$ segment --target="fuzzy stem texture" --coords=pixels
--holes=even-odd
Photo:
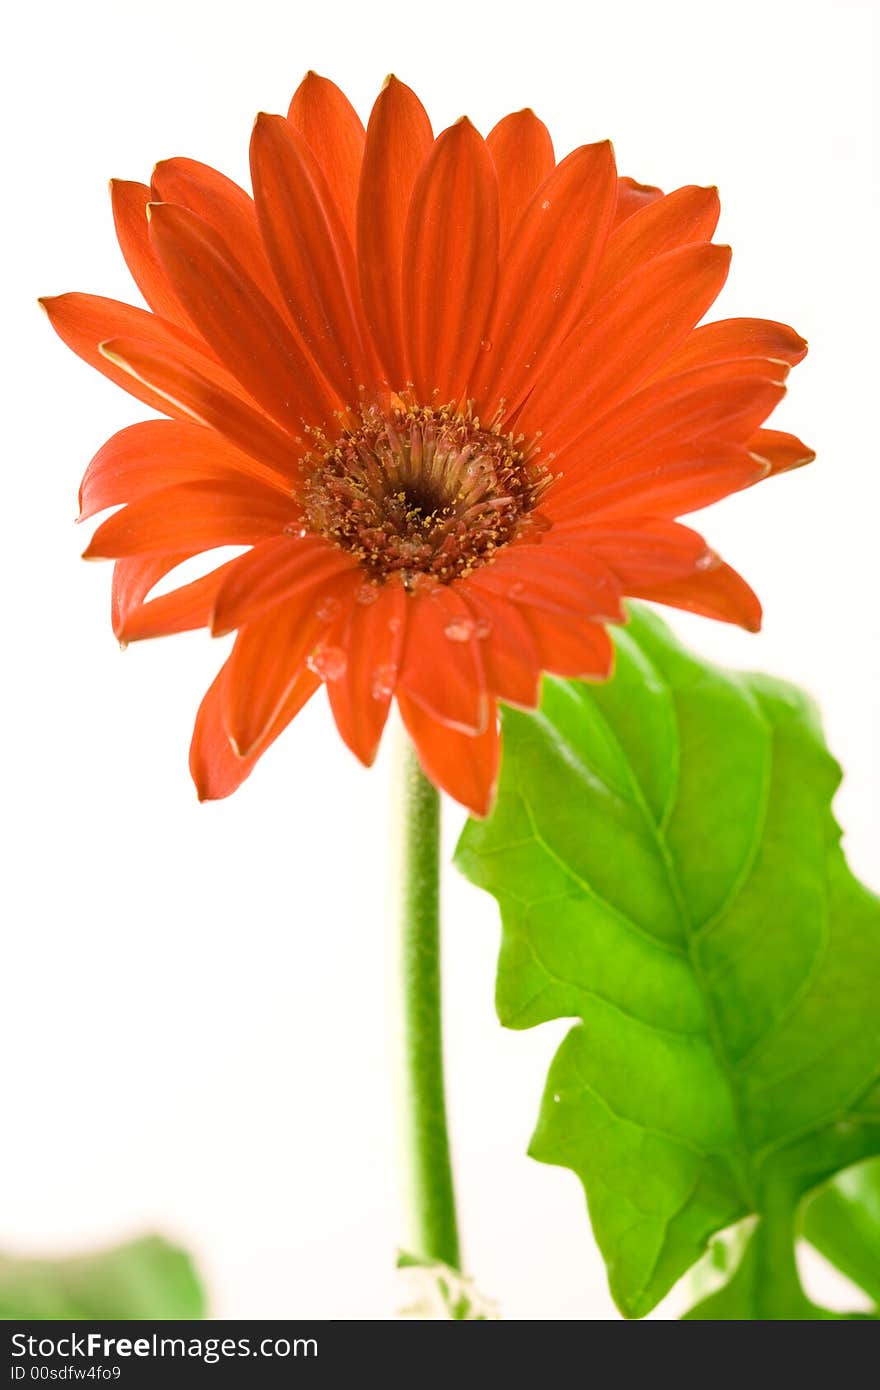
[[[440,914],[440,852],[441,806],[439,793],[422,772],[411,744],[401,731],[398,741],[395,791],[398,805],[400,858],[397,906],[401,1002],[401,1106],[404,1175],[407,1203],[409,1253],[425,1260],[439,1260],[455,1269],[460,1269],[460,1250],[446,1112],[443,1059]]]

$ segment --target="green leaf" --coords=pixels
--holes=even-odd
[[[498,898],[503,927],[497,986],[498,1016],[507,1027],[528,1028],[555,1018],[577,1018],[553,1061],[530,1154],[545,1162],[570,1167],[582,1180],[614,1297],[625,1316],[644,1316],[701,1255],[713,1234],[753,1213],[761,1220],[743,1262],[758,1262],[752,1315],[771,1318],[802,1297],[793,1259],[793,1220],[802,1194],[846,1166],[880,1151],[880,903],[848,872],[830,806],[840,772],[824,746],[815,710],[803,693],[772,678],[723,671],[689,655],[654,614],[640,608],[618,636],[616,673],[605,685],[547,679],[539,712],[504,711],[505,748],[497,807],[488,821],[467,823],[456,858],[465,875]]]
[[[727,1282],[683,1315],[683,1320],[877,1320],[878,1313],[837,1313],[819,1306],[807,1298],[796,1278],[792,1279],[792,1255],[797,1229],[807,1226],[807,1214],[794,1220],[787,1202],[778,1213],[765,1209],[760,1222],[752,1225],[744,1243],[730,1248],[736,1257]],[[866,1192],[859,1175],[877,1166],[874,1161],[849,1169],[805,1201],[806,1214],[817,1205],[822,1215],[813,1228],[817,1234],[828,1235],[824,1255],[857,1283],[860,1271],[876,1279],[880,1247],[877,1242],[876,1212],[869,1212],[877,1192]],[[838,1184],[848,1177],[849,1198],[843,1198]]]
[[[4,1320],[126,1320],[201,1319],[205,1313],[205,1298],[190,1257],[161,1238],[150,1235],[97,1254],[57,1260],[0,1257],[0,1317]]]
[[[751,1233],[740,1261],[729,1282],[716,1292],[699,1302],[684,1315],[684,1320],[835,1320],[843,1316],[818,1307],[807,1298],[796,1279],[784,1278],[779,1284],[778,1273],[780,1262],[788,1264],[792,1247],[790,1228],[782,1233],[783,1250],[776,1249],[769,1222],[765,1217]]]
[[[819,1252],[866,1292],[880,1309],[880,1160],[874,1159],[854,1166],[820,1188],[806,1203],[801,1226],[802,1233]]]
[[[798,1320],[877,1320],[879,1312],[837,1313],[819,1306],[808,1299],[796,1279],[791,1279],[791,1256],[797,1231],[803,1235],[810,1209],[817,1203],[828,1220],[827,1232],[831,1236],[822,1254],[857,1283],[860,1268],[876,1278],[880,1249],[875,1230],[865,1228],[862,1202],[870,1206],[875,1194],[866,1192],[859,1176],[877,1166],[873,1159],[849,1169],[808,1196],[793,1224],[786,1206],[778,1215],[766,1210],[760,1223],[752,1216],[712,1240],[705,1256],[688,1274],[688,1284],[698,1301],[682,1320],[744,1320],[755,1319]],[[850,1209],[840,1222],[839,1185],[845,1180],[850,1193]]]

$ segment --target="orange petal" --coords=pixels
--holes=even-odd
[[[465,118],[439,136],[417,179],[411,199],[406,229],[403,274],[403,302],[412,380],[421,401],[444,403],[461,399],[467,390],[471,367],[479,349],[494,290],[498,263],[498,191],[494,165],[483,138]]]
[[[405,624],[409,601],[402,585],[398,583],[388,583],[375,589],[376,599],[367,603],[354,601],[342,623],[339,636],[331,635],[327,641],[338,641],[347,658],[345,670],[339,678],[327,682],[329,700],[340,735],[361,762],[368,766],[374,761],[396,685],[405,635]],[[364,598],[372,586],[364,586]]]
[[[227,661],[204,697],[197,716],[190,751],[190,771],[201,801],[225,798],[236,790],[249,775],[259,758],[283,731],[320,685],[320,680],[307,668],[303,668],[294,682],[281,709],[260,743],[247,758],[241,758],[235,753],[223,722],[224,693],[230,665]]]
[[[161,555],[181,551],[198,552],[220,546],[252,544],[264,536],[276,534],[291,521],[293,510],[292,500],[283,493],[251,482],[231,480],[184,483],[152,493],[115,513],[98,528],[85,552],[85,558],[114,558],[133,555]]]
[[[651,384],[609,413],[557,460],[561,472],[542,502],[542,508],[551,518],[568,495],[582,488],[588,472],[595,484],[606,469],[614,470],[633,453],[650,454],[705,438],[738,443],[744,442],[758,427],[786,393],[783,386],[755,373],[755,364],[747,364],[747,376],[726,365],[706,368]]]
[[[111,613],[114,634],[120,640],[130,614],[140,608],[150,591],[168,574],[179,565],[192,557],[193,551],[160,556],[136,556],[123,558],[116,561],[113,567]]]
[[[791,328],[784,324],[761,319],[739,318],[718,321],[698,327],[670,356],[657,372],[658,378],[671,376],[707,365],[743,358],[754,359],[759,358],[792,366],[800,362],[807,353],[807,343]]]
[[[500,552],[494,562],[479,569],[468,580],[468,592],[488,592],[522,605],[540,607],[567,617],[600,619],[604,621],[623,620],[623,611],[620,602],[620,587],[614,575],[598,555],[580,545],[549,540],[539,545],[520,542]]]
[[[654,186],[644,185],[626,176],[622,176],[618,179],[617,192],[617,200],[613,224],[615,228],[629,217],[664,196],[662,190]]]
[[[648,204],[625,221],[610,235],[590,292],[590,303],[595,302],[638,268],[657,256],[690,243],[711,240],[720,214],[720,205],[717,189],[686,186]]]
[[[800,467],[813,461],[816,457],[815,452],[792,434],[769,429],[762,429],[755,432],[747,442],[748,449],[770,464],[770,474],[776,474]]]
[[[545,124],[529,109],[507,115],[498,122],[486,138],[497,171],[499,188],[500,237],[502,255],[532,196],[554,170],[555,162],[552,140]]]
[[[70,293],[40,301],[57,333],[72,350],[115,383],[162,414],[180,416],[186,413],[173,402],[105,356],[100,350],[102,343],[111,339],[132,337],[174,358],[199,373],[215,386],[240,397],[240,386],[189,333],[149,312],[111,299],[76,293]]]
[[[406,86],[391,76],[378,97],[368,123],[357,210],[357,243],[360,283],[365,312],[392,388],[402,391],[410,375],[405,352],[405,335],[402,290],[402,263],[405,226],[415,180],[430,151],[433,137],[430,122],[418,97]]]
[[[494,802],[500,763],[501,748],[496,709],[493,702],[489,710],[485,729],[478,735],[469,735],[437,721],[421,705],[399,693],[398,704],[403,721],[413,741],[421,766],[429,779],[477,817],[487,816]]]
[[[477,624],[476,634],[481,644],[481,653],[487,687],[498,698],[510,704],[533,709],[539,700],[540,656],[527,621],[517,606],[499,595],[464,582],[461,587],[461,593]]]
[[[309,351],[343,403],[356,403],[359,389],[376,379],[360,307],[356,268],[351,244],[320,170],[307,144],[289,122],[278,116],[259,115],[251,139],[251,169],[262,236],[288,311]]]
[[[355,568],[355,562],[351,556],[315,536],[276,535],[257,544],[252,550],[233,561],[224,583],[217,595],[211,626],[214,635],[222,635],[253,621],[278,603],[292,599],[302,592],[313,592],[319,585]]]
[[[634,585],[642,586],[669,582],[714,568],[719,562],[702,537],[694,531],[673,521],[628,518],[613,526],[591,525],[579,533],[579,539],[614,572],[627,594],[632,594]]]
[[[521,217],[506,255],[495,305],[484,335],[486,346],[476,367],[471,392],[483,414],[490,417],[502,398],[510,412],[520,404],[550,354],[581,316],[592,277],[606,240],[615,203],[616,181],[613,150],[609,142],[575,149],[554,171],[535,194]]]
[[[230,179],[212,168],[197,161],[179,157],[160,162],[154,169],[151,184],[153,202],[173,204],[186,209],[208,224],[234,252],[250,278],[276,307],[281,309],[281,298],[261,241],[255,205],[249,194]]]
[[[462,599],[452,586],[438,586],[431,594],[409,598],[406,645],[399,684],[402,691],[436,720],[467,733],[478,733],[485,728],[488,704],[485,681],[475,623]]]
[[[632,596],[664,604],[740,626],[755,633],[760,630],[762,618],[761,605],[756,595],[736,571],[726,564],[722,563],[711,570],[667,583],[632,587],[629,591]]]
[[[283,474],[293,472],[303,446],[279,429],[252,404],[218,383],[204,368],[204,360],[194,363],[177,349],[129,338],[112,338],[100,344],[99,360],[104,360],[117,371],[121,382],[136,382],[150,393],[150,399],[168,414],[179,415],[216,430],[249,456]]]
[[[742,445],[707,440],[699,443],[631,455],[617,468],[594,475],[589,468],[583,470],[582,487],[569,490],[554,509],[554,531],[575,531],[594,519],[631,515],[673,517],[696,510],[763,479],[770,471],[768,463],[756,458]]]
[[[115,634],[124,643],[145,639],[170,635],[209,626],[216,595],[232,562],[227,562],[208,574],[139,605],[129,604],[124,618],[120,622]]]
[[[270,301],[265,297],[224,240],[208,224],[184,208],[169,204],[152,204],[149,231],[159,259],[180,300],[200,331],[251,396],[283,427],[294,430],[322,421],[335,405],[316,376],[310,362]]]
[[[135,501],[157,490],[183,482],[214,479],[225,480],[249,477],[284,488],[285,479],[241,452],[214,432],[188,421],[151,420],[126,427],[110,438],[92,459],[84,475],[79,494],[80,521],[112,506]]]
[[[147,206],[152,199],[150,187],[141,183],[113,179],[110,183],[112,207],[117,238],[128,268],[146,302],[156,314],[192,333],[193,329],[191,322],[180,306],[151,246],[148,233]]]
[[[247,757],[262,744],[281,715],[306,666],[306,661],[326,627],[326,621],[318,612],[318,589],[326,597],[329,593],[343,602],[350,598],[351,580],[347,577],[327,587],[322,580],[274,607],[239,631],[230,659],[228,678],[224,691],[224,724],[234,747],[241,757]]]
[[[613,666],[614,652],[613,645],[605,627],[597,623],[562,617],[553,613],[528,609],[526,615],[539,655],[542,668],[548,672],[569,678],[603,680],[609,678]]]
[[[634,392],[671,350],[690,332],[715,299],[727,277],[730,249],[702,243],[665,253],[634,272],[592,308],[589,315],[551,359],[523,411],[518,426],[527,434],[543,430],[547,447],[558,451],[590,429],[592,423]]]
[[[346,96],[333,82],[310,71],[295,92],[288,111],[288,120],[308,144],[335,200],[341,219],[350,238],[354,241],[355,213],[365,138],[363,124]]]

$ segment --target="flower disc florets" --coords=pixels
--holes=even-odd
[[[545,466],[537,462],[537,447],[494,426],[484,427],[476,419],[450,405],[439,408],[401,405],[384,413],[373,407],[363,410],[359,424],[344,430],[335,443],[316,436],[320,452],[312,451],[303,462],[305,478],[302,494],[307,527],[355,554],[374,580],[399,572],[409,587],[422,574],[444,584],[467,575],[527,528],[541,524],[534,509],[552,479]]]

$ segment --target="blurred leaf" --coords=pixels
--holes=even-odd
[[[93,1255],[54,1260],[14,1258],[0,1255],[0,1319],[49,1320],[127,1319],[148,1320],[201,1319],[206,1311],[204,1295],[190,1257],[160,1238],[151,1235]]]
[[[799,1283],[786,1279],[778,1286],[777,1275],[778,1267],[788,1265],[791,1236],[790,1230],[783,1231],[784,1249],[774,1250],[773,1223],[765,1217],[751,1229],[744,1247],[740,1250],[727,1283],[701,1300],[683,1316],[684,1320],[877,1320],[877,1313],[838,1313],[816,1305],[806,1296]],[[839,1267],[846,1272],[841,1262]]]
[[[874,1159],[851,1167],[822,1187],[805,1204],[801,1232],[819,1252],[869,1295],[880,1308],[880,1160]]]
[[[496,1305],[478,1290],[472,1279],[439,1261],[426,1261],[402,1251],[398,1254],[397,1267],[400,1272],[401,1292],[400,1318],[423,1320],[500,1320]]]
[[[767,1221],[763,1220],[753,1230],[740,1260],[729,1282],[714,1293],[703,1299],[683,1316],[683,1320],[836,1320],[842,1316],[819,1307],[808,1299],[798,1283],[786,1279],[781,1290],[767,1288],[773,1282],[776,1259]],[[768,1292],[773,1293],[772,1310],[768,1309]],[[787,1261],[788,1251],[782,1257]]]
[[[586,1190],[594,1232],[606,1262],[612,1293],[626,1316],[644,1316],[701,1255],[713,1234],[752,1213],[760,1217],[729,1299],[748,1281],[750,1317],[812,1317],[798,1281],[794,1257],[794,1215],[803,1193],[848,1165],[880,1151],[880,903],[848,872],[829,805],[840,778],[808,698],[782,681],[720,670],[689,655],[654,614],[640,608],[618,636],[616,676],[604,685],[547,679],[539,712],[505,711],[501,790],[491,819],[467,824],[456,855],[463,872],[498,898],[503,927],[496,1000],[502,1024],[523,1029],[556,1018],[578,1018],[553,1061],[530,1154],[576,1171]]]

